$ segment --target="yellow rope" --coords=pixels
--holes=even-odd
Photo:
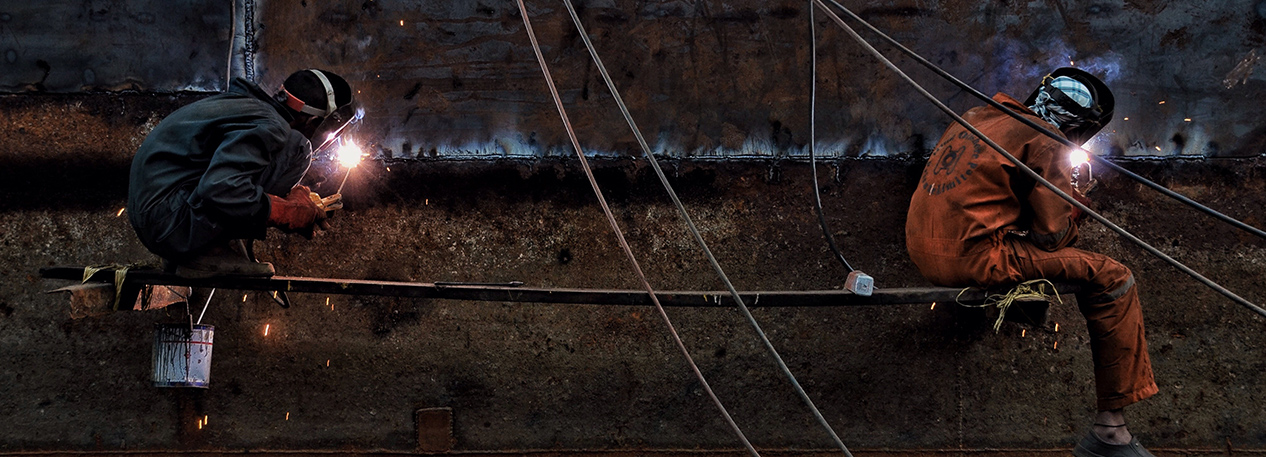
[[[964,288],[956,298],[958,305],[974,307],[987,307],[994,306],[999,308],[999,316],[993,327],[995,332],[999,331],[1008,309],[1016,301],[1044,300],[1062,304],[1062,300],[1053,283],[1045,279],[1037,279],[1020,283],[1006,293],[988,295],[980,305],[970,305],[962,303],[961,296],[972,288]],[[1046,291],[1049,285],[1050,292]]]
[[[81,283],[86,283],[97,273],[103,270],[114,270],[114,277],[115,297],[112,304],[114,309],[119,310],[120,304],[121,294],[128,270],[135,267],[143,267],[144,265],[140,263],[127,264],[129,265],[115,264],[108,264],[93,266],[88,266],[84,268],[84,275]]]

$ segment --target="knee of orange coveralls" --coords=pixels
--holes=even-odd
[[[1101,254],[1094,254],[1099,265],[1092,265],[1090,278],[1086,278],[1088,283],[1083,295],[1092,303],[1104,303],[1114,301],[1122,297],[1134,286],[1135,280],[1129,268],[1111,258]]]
[[[1085,316],[1093,347],[1104,343],[1101,339],[1108,335],[1117,335],[1108,339],[1122,339],[1111,346],[1129,346],[1141,343],[1143,319],[1137,289],[1133,275],[1128,269],[1115,262],[1111,262],[1120,268],[1110,270],[1111,276],[1103,275],[1087,290],[1077,295],[1079,311]]]

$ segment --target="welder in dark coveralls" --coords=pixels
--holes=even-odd
[[[311,164],[311,139],[337,109],[352,103],[352,89],[342,77],[322,70],[303,70],[290,75],[276,95],[270,96],[252,82],[236,77],[227,92],[212,96],[176,110],[151,131],[135,155],[131,169],[127,210],[132,224],[143,245],[164,259],[165,268],[183,277],[245,276],[266,277],[275,274],[272,265],[255,261],[244,240],[263,239],[269,226],[310,236],[326,217],[326,211],[342,207],[337,198],[325,205],[312,201],[308,187],[297,185]]]
[[[1084,285],[1076,300],[1089,329],[1094,364],[1098,411],[1092,429],[1073,451],[1078,457],[1151,455],[1127,431],[1122,408],[1157,393],[1148,355],[1141,310],[1133,276],[1129,269],[1107,256],[1070,247],[1077,239],[1080,210],[1018,170],[1016,166],[957,123],[946,131],[930,157],[910,204],[906,229],[907,251],[925,278],[940,286],[969,287],[1010,286],[1036,278]],[[1111,117],[1113,98],[1107,87],[1093,75],[1077,69],[1062,68],[1045,77],[1042,84],[1024,104],[1001,92],[993,99],[1039,124],[1048,124],[1079,145],[1098,132]],[[990,106],[977,107],[962,115],[968,122],[1062,191],[1086,203],[1071,181],[1070,149]]]

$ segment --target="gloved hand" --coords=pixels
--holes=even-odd
[[[1079,225],[1084,222],[1088,215],[1080,209],[1074,206],[1072,209],[1071,216],[1074,224]],[[1093,209],[1091,201],[1079,191],[1075,190],[1069,194],[1071,195],[1075,200],[1089,208]]]
[[[268,223],[287,232],[299,233],[309,239],[313,237],[314,227],[326,218],[325,211],[309,198],[310,190],[305,186],[300,185],[293,188],[284,198],[269,194],[270,208]]]

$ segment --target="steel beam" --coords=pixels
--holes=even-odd
[[[476,301],[602,305],[651,306],[652,302],[644,291],[634,290],[519,287],[506,285],[408,282],[277,276],[270,278],[231,278],[187,279],[149,269],[128,270],[124,286],[151,285],[165,285],[244,290],[275,291],[322,294],[364,295]],[[977,303],[985,299],[986,291],[974,288],[963,291],[959,288],[916,287],[876,289],[870,297],[859,296],[845,290],[769,291],[739,292],[749,307],[818,307],[922,304],[953,301],[957,298],[964,303]],[[735,305],[726,291],[657,291],[656,295],[665,307],[730,307]],[[49,267],[40,269],[41,276],[52,279],[83,280],[84,269],[80,267]],[[104,270],[96,273],[89,281],[98,282],[113,282],[114,270]],[[1062,293],[1077,292],[1073,286],[1060,286]]]

